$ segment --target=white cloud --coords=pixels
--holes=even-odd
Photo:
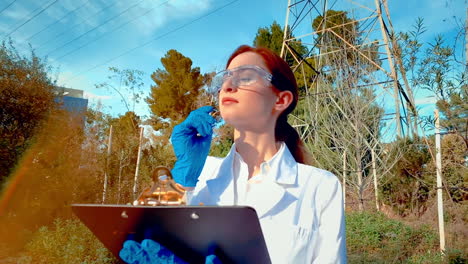
[[[151,35],[156,30],[174,20],[192,17],[200,14],[211,8],[213,0],[172,0],[168,1],[161,1],[158,3],[152,3],[146,2],[132,12],[127,15],[133,17],[138,14],[147,14],[143,16],[134,23],[140,33]],[[151,9],[153,10],[148,13],[147,12]]]
[[[60,73],[57,77],[57,85],[69,88],[78,89],[85,91],[88,90],[92,89],[94,86],[89,79],[82,75],[76,75],[72,72],[67,71],[65,72]]]
[[[437,101],[437,100],[435,96],[425,96],[427,97],[423,97],[415,99],[415,103],[417,106],[426,105],[430,105],[428,104],[435,105]]]

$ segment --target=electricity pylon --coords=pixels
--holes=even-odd
[[[386,98],[385,116],[384,120],[388,121],[388,127],[393,129],[393,134],[400,137],[417,134],[417,115],[412,92],[407,80],[406,75],[400,55],[400,51],[392,25],[386,0],[375,0],[373,4],[367,0],[343,0],[339,1],[317,0],[288,0],[281,57],[289,59],[293,71],[300,72],[302,77],[307,76],[307,71],[315,72],[315,78],[304,79],[304,87],[308,95],[324,96],[324,94],[316,84],[317,76],[334,76],[350,64],[339,65],[335,63],[332,68],[326,60],[339,60],[338,55],[344,56],[359,61],[353,65],[357,72],[367,79],[365,83],[361,82],[355,85],[371,87],[382,98]],[[296,126],[302,127],[301,133],[304,138],[308,136],[307,128],[314,127],[314,117],[309,120],[303,120],[303,125],[296,121]],[[308,48],[308,54],[300,54],[294,47],[298,42]],[[344,16],[338,12],[327,12],[327,10],[338,10],[346,12]],[[390,107],[387,96],[391,97],[393,102]],[[313,26],[314,20],[318,17],[322,18]]]

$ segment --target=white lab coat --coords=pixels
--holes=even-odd
[[[278,156],[271,165],[263,182],[249,193],[249,203],[257,212],[262,230],[272,263],[315,263],[319,264],[334,263],[346,263],[345,226],[341,186],[336,176],[329,172],[307,165],[297,163],[288,149],[284,144],[275,156]],[[233,164],[235,153],[235,145],[224,159],[212,157],[208,157],[198,182],[194,190],[187,193],[188,204],[195,205],[202,203],[206,205],[236,205],[237,188],[234,175]]]

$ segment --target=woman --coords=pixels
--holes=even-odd
[[[215,120],[208,114],[210,107],[200,108],[186,120],[174,129],[172,140],[178,161],[172,172],[176,181],[187,187],[188,204],[197,205],[201,203],[208,205],[247,205],[253,207],[257,212],[270,256],[273,263],[346,263],[345,229],[341,188],[338,179],[331,173],[305,164],[307,160],[307,154],[297,132],[287,123],[287,116],[296,106],[298,99],[297,85],[293,74],[286,62],[268,49],[240,46],[230,57],[226,66],[227,71],[223,72],[219,93],[219,109],[222,117],[226,123],[234,127],[234,143],[228,155],[223,159],[208,157],[204,163],[203,157],[210,150],[201,144],[211,141],[211,126]],[[186,161],[188,153],[194,153],[200,159],[196,165]],[[178,147],[178,140],[184,141],[182,147]],[[187,138],[192,138],[192,142],[187,142]],[[198,179],[198,171],[202,170]]]
[[[293,74],[286,62],[268,49],[240,46],[229,58],[225,71],[221,73],[219,85],[219,109],[222,117],[226,123],[234,127],[234,143],[228,155],[224,158],[207,157],[212,135],[212,127],[216,120],[209,115],[213,108],[206,106],[192,112],[185,121],[175,127],[172,136],[172,143],[177,157],[177,161],[172,171],[174,180],[186,188],[187,203],[193,205],[245,205],[253,207],[257,212],[272,263],[346,263],[345,228],[341,187],[337,178],[329,172],[307,165],[307,154],[297,132],[287,123],[287,116],[296,106],[298,99],[297,85]]]

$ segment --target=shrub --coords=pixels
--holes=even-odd
[[[76,219],[70,219],[66,220],[60,219],[55,219],[52,229],[43,225],[33,236],[32,240],[26,245],[24,254],[22,257],[23,263],[87,263],[85,264],[117,263],[117,259],[113,257],[110,253],[85,225]]]
[[[349,263],[434,263],[440,263],[441,259],[438,253],[438,236],[429,226],[423,225],[417,228],[410,227],[398,221],[386,218],[382,213],[362,212],[352,212],[347,215],[347,242]]]

